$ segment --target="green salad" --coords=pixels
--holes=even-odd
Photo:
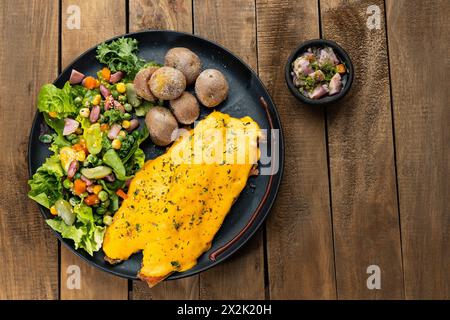
[[[40,141],[48,146],[52,154],[36,172],[28,182],[30,188],[29,197],[48,209],[54,217],[46,220],[49,226],[61,234],[63,238],[73,239],[76,250],[82,248],[91,255],[101,248],[106,226],[111,224],[113,214],[118,210],[121,201],[127,197],[128,183],[133,176],[144,164],[145,156],[140,144],[148,137],[147,126],[141,126],[137,117],[143,117],[152,106],[150,102],[142,100],[136,93],[132,80],[139,70],[155,62],[148,62],[137,56],[137,40],[129,38],[121,38],[109,43],[104,43],[97,47],[97,60],[106,66],[94,76],[87,76],[73,69],[70,78],[61,89],[52,84],[46,84],[41,88],[38,98],[38,110],[43,113],[47,126],[40,136]]]

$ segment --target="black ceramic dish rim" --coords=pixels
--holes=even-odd
[[[313,105],[325,105],[339,100],[346,95],[352,86],[354,75],[354,69],[350,57],[346,51],[334,41],[323,39],[314,39],[303,42],[293,50],[287,61],[285,68],[285,80],[288,87],[291,92],[297,99],[306,104]],[[319,99],[310,99],[299,92],[298,88],[294,85],[291,73],[292,69],[292,64],[297,57],[302,53],[306,51],[308,47],[314,47],[331,46],[338,56],[345,64],[348,71],[348,78],[346,83],[342,90],[337,95],[329,96]]]
[[[279,147],[280,151],[279,160],[279,171],[274,175],[278,175],[278,179],[274,179],[274,184],[268,186],[270,194],[276,194],[263,205],[268,208],[261,215],[241,238],[237,243],[221,254],[219,259],[200,269],[189,273],[186,272],[174,273],[164,280],[175,280],[196,275],[209,269],[227,260],[250,240],[253,236],[260,228],[266,219],[276,201],[283,176],[285,152],[283,131],[279,113],[266,87],[259,77],[251,67],[239,57],[228,49],[213,41],[200,36],[184,32],[169,30],[148,29],[140,31],[127,33],[112,37],[97,44],[88,49],[71,61],[61,72],[53,82],[55,84],[60,81],[62,76],[68,71],[75,62],[82,58],[96,48],[101,43],[108,43],[123,37],[132,37],[150,32],[159,33],[170,33],[180,36],[189,36],[211,43],[232,56],[248,69],[251,72],[252,76],[256,78],[267,95],[268,101],[266,102],[274,107],[270,109],[269,116],[273,116],[275,121],[279,126],[280,135],[279,136]],[[49,228],[61,243],[72,252],[83,260],[96,268],[119,277],[131,280],[140,280],[137,275],[133,276],[126,275],[115,270],[104,267],[95,263],[81,252],[73,248],[66,240],[62,238],[61,234],[49,227]],[[36,110],[30,130],[27,149],[29,180],[33,174],[32,170],[31,155],[33,129],[40,113]],[[49,210],[38,203],[39,210],[43,218],[47,218],[45,212]]]

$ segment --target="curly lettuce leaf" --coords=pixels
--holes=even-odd
[[[62,186],[61,179],[64,174],[58,155],[54,154],[46,160],[44,164],[40,167],[28,182],[30,189],[28,196],[46,208],[50,208],[58,199],[62,198],[63,187]]]
[[[109,69],[113,72],[122,71],[126,73],[129,78],[133,79],[137,72],[144,66],[146,61],[136,55],[138,48],[138,41],[135,39],[122,37],[109,43],[103,43],[97,47],[96,56],[98,61],[108,66]]]

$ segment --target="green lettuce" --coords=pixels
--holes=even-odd
[[[70,115],[76,114],[78,108],[74,105],[69,82],[67,82],[62,89],[57,88],[54,84],[47,84],[42,87],[38,95],[38,108],[40,112],[48,113],[51,112],[55,113],[55,119],[63,119]]]
[[[46,208],[50,208],[58,199],[62,198],[63,187],[62,186],[61,179],[64,174],[58,155],[54,154],[46,160],[44,164],[40,167],[28,182],[30,189],[28,196]]]
[[[74,242],[75,249],[83,249],[92,256],[94,252],[98,251],[102,246],[104,235],[106,228],[103,226],[99,226],[95,224],[94,216],[91,208],[84,204],[79,204],[74,207],[74,211],[76,214],[76,221],[74,225],[68,226],[61,218],[49,219],[45,220],[51,228],[60,233],[62,237],[73,240]]]

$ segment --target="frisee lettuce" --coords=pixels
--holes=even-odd
[[[126,73],[128,78],[133,79],[137,72],[146,64],[145,60],[137,56],[136,54],[138,50],[138,41],[135,39],[122,37],[109,43],[103,43],[97,47],[96,56],[98,61],[108,66],[109,69],[113,72],[122,71]]]

